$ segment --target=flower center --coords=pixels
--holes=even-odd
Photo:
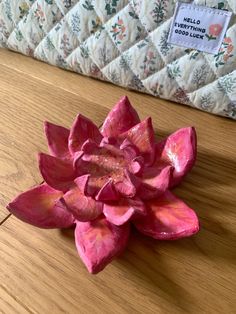
[[[89,154],[85,154],[82,158],[86,163],[86,168],[90,176],[91,181],[96,180],[96,186],[100,188],[109,180],[112,179],[114,183],[116,182],[123,181],[124,175],[124,170],[128,168],[128,163],[124,156],[123,152],[115,147],[110,145],[105,146],[107,147],[97,147],[93,152]]]

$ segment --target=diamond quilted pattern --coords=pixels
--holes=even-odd
[[[236,119],[236,0],[225,1],[215,0],[184,0],[184,2],[192,2],[196,4],[232,11],[233,16],[218,55],[213,55],[168,44],[167,39],[174,12],[176,0],[50,0],[0,0],[0,47],[6,47],[37,58],[54,65],[86,75],[109,81],[115,84],[195,107],[199,109]]]
[[[14,29],[14,28],[18,23],[28,12],[31,6],[34,2],[34,0],[14,0],[10,1],[4,0],[0,3],[0,47],[5,47],[7,44],[7,40],[10,35]]]

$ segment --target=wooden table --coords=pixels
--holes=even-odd
[[[235,242],[236,226],[236,122],[183,106],[174,104],[67,72],[5,50],[0,50],[0,205],[0,313],[70,313],[208,313],[236,313],[236,268],[236,246]],[[195,209],[200,218],[202,228],[199,234],[191,238],[170,242],[159,242],[134,232],[125,253],[98,275],[89,275],[76,252],[73,236],[69,231],[51,230],[41,230],[26,224],[9,215],[4,206],[18,193],[25,190],[41,181],[35,156],[38,151],[47,151],[42,126],[43,121],[47,120],[69,127],[78,111],[91,118],[100,125],[111,107],[125,93],[143,118],[152,115],[157,136],[161,138],[181,127],[192,125],[196,127],[198,135],[198,158],[195,168],[180,187],[175,192]]]

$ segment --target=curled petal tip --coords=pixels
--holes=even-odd
[[[112,137],[104,137],[101,142],[100,145],[102,147],[108,145],[115,145],[117,142],[116,138]]]
[[[76,171],[79,170],[80,163],[82,156],[83,158],[84,153],[83,151],[79,151],[75,153],[73,157],[73,166]]]
[[[69,141],[68,143],[69,149],[72,155],[78,151],[82,149],[81,148],[85,141],[89,139],[97,143],[99,145],[102,139],[102,136],[99,130],[95,124],[92,121],[80,114],[76,116],[76,118],[71,129],[69,137]]]
[[[151,118],[147,118],[124,133],[120,135],[120,139],[126,139],[134,145],[138,150],[141,155],[145,160],[146,165],[147,164],[152,164],[154,160],[155,154],[155,137]]]
[[[129,168],[130,172],[134,174],[139,175],[141,174],[144,166],[144,161],[142,157],[140,156],[135,158],[134,158],[131,162],[129,166]]]
[[[158,143],[157,142],[156,148],[157,158],[155,163],[171,164],[174,169],[170,187],[173,187],[180,183],[186,175],[192,168],[196,160],[197,144],[196,131],[194,127],[186,127],[178,130],[165,139]]]
[[[91,175],[83,175],[78,177],[77,177],[74,181],[79,189],[80,189],[83,194],[87,195],[88,193],[87,194],[88,190],[87,192],[88,187],[88,183],[90,176]]]
[[[101,129],[101,133],[105,136],[111,137],[115,137],[120,134],[127,131],[129,129],[135,125],[140,122],[140,120],[136,111],[131,105],[129,101],[128,97],[124,96],[126,97],[122,97],[110,112],[105,120]]]
[[[126,159],[126,160],[130,161],[139,155],[139,151],[137,147],[133,144],[132,144],[126,137],[122,143],[121,142],[120,148],[123,152]]]
[[[68,141],[70,130],[58,125],[45,121],[44,124],[44,131],[47,139],[49,151],[51,155],[60,158],[70,158],[70,154],[68,148]]]
[[[85,141],[81,148],[81,152],[82,151],[86,154],[91,154],[94,150],[95,149],[99,147],[95,142],[90,139],[89,139]]]
[[[113,201],[118,199],[119,198],[114,187],[112,180],[109,180],[109,181],[105,183],[103,187],[102,187],[98,193],[95,198],[98,201]]]

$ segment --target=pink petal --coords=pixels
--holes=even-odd
[[[101,140],[100,146],[103,147],[105,145],[115,145],[117,144],[117,140],[115,138],[109,137],[103,137],[102,142]]]
[[[199,231],[199,224],[198,219],[194,211],[186,205],[183,201],[178,198],[173,194],[168,191],[167,192],[160,197],[161,198],[151,200],[145,203],[148,211],[148,214],[143,218],[135,222],[135,225],[139,231],[143,233],[156,239],[167,240],[172,240],[193,235]]]
[[[39,168],[44,179],[50,186],[57,190],[63,191],[67,191],[73,184],[74,186],[74,179],[76,178],[76,174],[73,167],[72,163],[69,161],[63,160],[40,152],[39,157]]]
[[[110,167],[113,168],[113,163],[117,164],[117,158],[123,158],[124,160],[124,155],[122,151],[117,147],[115,145],[111,145],[103,142],[99,145],[97,145],[94,141],[88,140],[83,144],[83,145],[81,149],[83,152],[83,160],[87,161],[91,161],[94,163],[99,163],[99,166],[100,165],[106,161],[106,164],[103,166],[109,167],[109,162],[112,162],[111,163]]]
[[[128,224],[121,226],[116,226],[110,223],[103,217],[90,222],[77,222],[75,232],[75,240],[77,249],[80,256],[82,260],[86,266],[89,272],[94,274],[99,272],[117,256],[121,254],[126,247],[129,235],[129,226]]]
[[[117,200],[119,198],[114,187],[112,180],[110,180],[106,183],[105,183],[103,187],[101,188],[96,197],[96,200],[103,201],[110,201]]]
[[[131,105],[129,101],[127,96],[124,96],[114,107],[110,112],[105,120],[103,125],[101,129],[101,132],[104,137],[115,137],[120,134],[127,131],[128,130],[135,125],[140,122],[140,120],[136,111]]]
[[[59,158],[70,158],[70,154],[68,148],[68,141],[70,130],[60,126],[47,122],[45,122],[44,128],[48,144],[48,147],[51,155],[52,155]]]
[[[69,151],[70,151],[72,155],[81,149],[82,146],[85,141],[89,139],[93,140],[95,143],[100,144],[101,140],[102,140],[102,136],[99,130],[95,124],[92,121],[80,114],[79,114],[74,122],[70,132],[69,139]]]
[[[138,148],[141,154],[144,158],[146,162],[151,163],[153,162],[154,156],[155,146],[155,142],[154,131],[152,126],[152,122],[151,118],[148,118],[135,126],[126,132],[120,135],[120,139],[127,139],[134,145]]]
[[[82,150],[84,154],[90,154],[92,153],[99,148],[99,145],[90,139],[89,139],[85,141],[81,148],[81,152]]]
[[[145,169],[142,174],[142,184],[141,184],[139,189],[138,194],[141,199],[146,200],[158,197],[159,196],[165,192],[168,188],[170,183],[172,172],[172,168],[171,166],[167,166],[162,168],[152,167]]]
[[[173,165],[174,169],[173,174],[173,178],[171,182],[171,187],[176,186],[191,169],[195,162],[196,158],[197,146],[196,133],[195,128],[191,127],[183,128],[179,130],[171,135],[166,139],[157,144],[156,150],[157,154],[156,164],[161,163],[165,164],[169,163],[169,164]]]
[[[125,177],[123,177],[121,181],[119,181],[114,184],[116,191],[120,194],[125,197],[134,197],[137,191],[137,187],[139,187],[140,181],[133,175],[128,171],[124,171],[125,175]]]
[[[129,166],[129,168],[130,172],[134,174],[139,175],[143,172],[144,165],[144,161],[142,157],[140,156],[135,158],[131,161],[131,162]]]
[[[109,203],[105,203],[104,206],[103,212],[107,219],[107,220],[116,225],[122,225],[132,218],[133,216],[137,218],[137,217],[145,215],[146,213],[145,205],[144,204],[141,200],[137,199],[127,199],[123,198],[116,202]]]
[[[87,191],[88,183],[90,175],[84,175],[77,177],[74,181],[82,193],[86,195]]]
[[[83,151],[77,151],[73,156],[73,165],[74,169],[78,169],[80,165],[80,162],[84,153]]]
[[[126,159],[129,161],[135,158],[140,154],[139,151],[135,145],[131,143],[128,139],[125,139],[120,146],[120,148],[122,151]]]
[[[67,208],[74,216],[78,221],[82,221],[83,222],[93,220],[99,216],[102,213],[103,209],[103,204],[100,202],[95,201],[93,198],[85,196],[77,186],[69,191],[64,195],[63,199]]]
[[[63,193],[55,190],[49,186],[45,183],[29,190],[21,194],[7,206],[8,210],[13,214],[20,219],[25,222],[41,228],[65,228],[71,226],[74,222],[73,216],[69,213],[59,199],[62,197]]]
[[[102,196],[103,198],[106,195],[110,194],[111,188],[106,186],[108,182],[112,181],[109,176],[108,176],[103,173],[103,169],[102,166],[100,171],[99,168],[96,176],[93,172],[88,171],[90,170],[91,165],[86,165],[87,162],[83,161],[82,162],[79,168],[82,174],[83,173],[90,173],[88,174],[82,175],[76,178],[75,182],[78,187],[82,190],[85,195],[94,197],[98,200],[102,200]],[[98,195],[101,190],[101,199],[100,199],[100,195],[98,198]],[[114,199],[113,196],[112,199]],[[116,196],[115,199],[117,198]]]

